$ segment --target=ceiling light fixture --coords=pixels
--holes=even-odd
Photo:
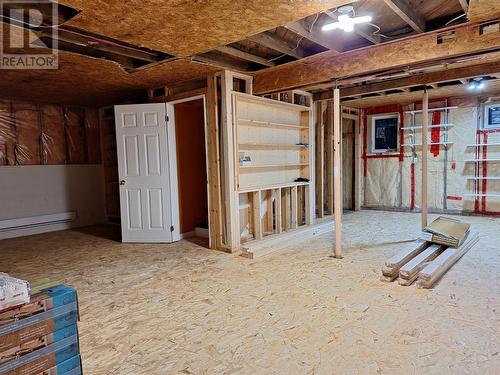
[[[323,31],[328,31],[337,29],[341,29],[347,32],[352,32],[354,29],[354,25],[357,24],[371,22],[372,18],[371,16],[367,16],[357,17],[351,18],[349,15],[343,14],[338,17],[338,22],[323,25],[322,28]]]
[[[470,79],[468,86],[466,87],[470,90],[482,90],[486,88],[486,80],[483,78],[475,78],[471,80]]]

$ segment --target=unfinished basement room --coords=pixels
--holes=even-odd
[[[0,0],[0,375],[234,375],[468,374],[495,375],[500,373],[500,0],[340,0],[208,1]]]

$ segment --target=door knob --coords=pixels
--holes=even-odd
[[[124,180],[120,180],[119,182],[119,186],[120,185],[122,186],[126,184],[126,181]]]

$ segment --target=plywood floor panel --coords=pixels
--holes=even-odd
[[[443,278],[432,291],[379,282],[380,268],[387,259],[403,247],[404,243],[386,243],[414,239],[419,232],[419,214],[369,211],[363,211],[344,215],[344,260],[331,259],[332,234],[328,233],[290,246],[288,251],[255,260],[209,250],[185,240],[171,245],[122,244],[108,238],[115,228],[102,227],[53,233],[0,242],[0,269],[31,280],[57,274],[78,289],[81,309],[81,347],[85,372],[90,375],[131,374],[364,374],[463,374],[474,373],[493,374],[500,365],[500,326],[498,322],[500,307],[500,254],[498,247],[500,219],[467,217],[480,232],[481,240]]]

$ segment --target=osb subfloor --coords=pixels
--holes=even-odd
[[[420,220],[418,214],[368,211],[345,214],[345,259],[331,259],[332,235],[328,234],[290,245],[289,251],[252,261],[238,256],[212,251],[186,241],[170,245],[122,244],[107,238],[110,228],[103,227],[80,231],[66,231],[4,241],[0,242],[0,269],[16,276],[32,280],[48,276],[59,277],[78,289],[81,309],[81,347],[86,375],[134,374],[497,374],[500,367],[500,218],[466,217],[480,232],[481,241],[448,272],[434,290],[422,290],[379,282],[382,262],[405,244],[392,242],[408,240],[417,236]]]

